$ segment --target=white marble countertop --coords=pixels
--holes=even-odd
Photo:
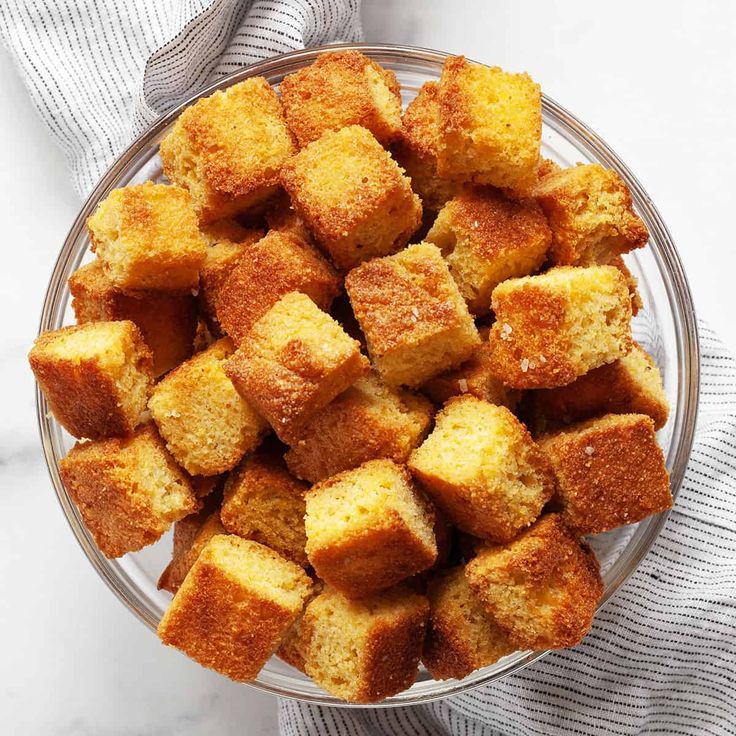
[[[0,51],[0,137],[2,148],[0,215],[7,257],[0,298],[5,321],[0,377],[4,421],[0,427],[1,528],[0,595],[0,710],[5,734],[178,734],[264,734],[276,731],[275,699],[210,673],[163,647],[111,594],[87,562],[71,534],[51,490],[37,439],[32,378],[24,359],[36,332],[42,298],[56,254],[80,204],[68,183],[65,162],[40,123],[6,54]],[[734,271],[736,267],[733,229],[736,103],[732,94],[736,52],[733,42],[736,4],[711,2],[621,2],[604,6],[579,0],[564,2],[450,2],[419,0],[364,0],[366,40],[414,44],[457,52],[513,70],[528,70],[550,95],[577,114],[606,139],[636,173],[669,224],[690,278],[698,310],[736,347]]]

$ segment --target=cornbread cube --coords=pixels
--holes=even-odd
[[[496,319],[489,336],[492,371],[507,385],[514,388],[553,388],[565,385],[591,370],[626,355],[631,347],[631,302],[627,286],[619,270],[611,266],[558,267],[540,275],[507,280],[494,289],[492,303]]]
[[[630,192],[616,172],[605,169],[598,164],[578,164],[543,177],[532,192],[547,216],[552,231],[551,262],[558,265],[586,265],[609,262],[616,256],[644,246],[649,238],[644,224],[634,211]]]
[[[473,314],[484,315],[490,311],[492,290],[501,282],[509,278],[529,275],[539,270],[545,260],[551,237],[547,221],[538,204],[532,199],[512,200],[491,187],[474,187],[463,190],[443,207],[425,239],[439,247],[448,263],[452,275]]]
[[[306,675],[306,655],[304,631],[302,626],[306,608],[286,633],[277,652],[277,656],[285,662]],[[315,597],[323,591],[324,587],[323,583],[318,579],[313,580],[312,597]]]
[[[315,483],[345,470],[354,468],[369,460],[387,458],[400,463],[406,461],[410,453],[424,438],[433,416],[433,407],[427,399],[408,391],[391,389],[383,385],[376,374],[372,373],[360,379],[330,403],[305,426],[298,439],[284,456],[290,470],[299,477]]]
[[[135,323],[127,321],[92,322],[43,333],[37,338],[29,354],[30,366],[54,416],[69,433],[78,438],[99,439],[112,436],[130,434],[141,421],[152,386],[152,356]]]
[[[364,703],[376,702],[410,687],[416,676],[429,607],[426,598],[402,587],[398,587],[360,600],[350,600],[334,590],[327,588],[308,604],[302,624],[305,647],[305,670],[316,683],[332,694],[349,702]]]
[[[589,420],[539,439],[539,444],[554,469],[557,481],[555,500],[561,517],[570,529],[580,535],[600,533],[624,525],[638,522],[652,514],[671,508],[672,500],[663,452],[656,440],[654,422],[647,416],[640,414],[609,414],[603,417]]]
[[[440,177],[437,170],[437,157],[439,141],[439,83],[429,81],[423,84],[414,100],[410,102],[403,116],[403,129],[400,137],[392,147],[396,159],[405,170],[411,181],[412,187],[419,196],[425,209],[436,212],[454,195],[458,187],[457,183]]]
[[[387,384],[414,387],[468,359],[480,343],[480,338],[463,299],[437,247],[426,243],[410,246],[395,255],[370,261],[349,272],[345,284],[356,317],[365,335],[373,364]]]
[[[99,205],[87,222],[87,226],[93,250],[99,258],[105,274],[115,287],[125,290],[189,291],[197,289],[199,270],[205,258],[205,242],[200,235],[188,192],[180,187],[149,182],[113,190]]]
[[[294,440],[303,425],[334,398],[369,370],[368,360],[361,354],[359,344],[347,335],[333,319],[319,309],[309,297],[301,293],[293,292],[283,297],[254,324],[249,337],[225,364],[225,370],[239,391],[271,425],[280,439],[287,443]]]
[[[76,270],[69,279],[69,288],[73,298],[72,305],[78,323],[129,320],[136,324],[153,356],[153,373],[156,377],[166,372],[191,356],[197,323],[195,298],[190,294],[177,294],[149,291],[123,292],[116,288],[105,274],[101,262],[97,260]]]
[[[245,454],[252,451],[259,444],[267,426],[251,405],[238,393],[224,370],[224,362],[233,352],[232,342],[223,338],[178,367],[156,385],[149,402],[149,409],[169,450],[183,468],[192,475],[216,475],[234,467]]]
[[[654,361],[638,344],[634,343],[630,352],[612,363],[593,369],[567,386],[533,392],[534,407],[548,425],[568,424],[607,413],[626,414],[646,414],[653,420],[655,429],[661,429],[666,423],[669,412],[669,404],[663,387],[661,375]]]
[[[336,132],[328,132],[305,148],[283,166],[281,180],[298,214],[338,268],[347,270],[370,258],[395,252],[404,246],[421,223],[422,209],[420,201],[400,167],[365,128],[353,125]]]
[[[199,663],[237,681],[246,682],[254,679],[265,663],[277,649],[283,637],[300,614],[311,592],[312,582],[300,567],[260,544],[231,535],[216,535],[209,540],[189,572],[159,624],[158,635],[163,643],[177,648]]]
[[[247,539],[252,539],[273,549],[286,558],[304,567],[308,565],[306,553],[306,537],[304,525],[305,505],[304,495],[309,487],[295,478],[288,472],[281,453],[273,446],[260,449],[244,459],[240,466],[230,474],[225,485],[221,515],[222,523],[228,531]]]
[[[607,264],[615,267],[621,272],[627,285],[629,292],[631,301],[632,315],[636,316],[643,307],[643,301],[638,289],[638,281],[626,264],[622,256],[616,256]]]
[[[460,55],[446,58],[441,77],[439,91],[439,142],[437,162],[439,174],[446,178],[479,184],[487,184],[526,193],[536,183],[540,152],[542,124],[540,87],[526,74],[512,74],[495,67],[472,64]]]
[[[288,125],[302,148],[321,137],[326,131],[337,131],[350,125],[359,125],[368,129],[382,145],[395,139],[401,130],[401,98],[399,84],[394,73],[386,69],[359,52],[350,50],[323,54],[312,64],[286,77],[280,84],[281,99]]]
[[[469,395],[450,399],[437,415],[433,432],[410,457],[409,468],[438,506],[459,529],[479,537],[503,543],[514,538],[538,517],[554,491],[553,476],[548,463],[524,426],[507,408],[494,405]]]
[[[309,560],[320,578],[348,597],[355,598],[368,595],[392,585],[431,566],[437,558],[437,548],[433,530],[434,517],[431,506],[415,488],[406,469],[389,460],[374,460],[315,484],[306,495],[306,516],[307,552]]]
[[[200,100],[183,111],[170,132],[161,142],[160,153],[164,171],[171,181],[189,190],[200,222],[206,223],[256,209],[277,191],[281,166],[297,149],[284,119],[281,104],[275,92],[263,77],[248,79]]]
[[[513,646],[520,649],[555,649],[574,646],[581,641],[590,628],[594,614],[603,592],[603,586],[595,554],[584,544],[579,543],[556,513],[544,516],[518,538],[504,546],[490,546],[483,549],[466,566],[466,579],[485,610],[507,634]]]
[[[506,634],[485,611],[468,584],[463,566],[440,572],[430,583],[428,594],[430,605],[429,621],[422,654],[422,662],[434,679],[462,678],[476,670],[494,663],[514,650]]]
[[[222,327],[237,344],[242,342],[256,322],[283,296],[295,290],[308,295],[322,310],[328,310],[333,299],[339,291],[340,282],[335,271],[317,250],[306,242],[291,234],[277,231],[272,231],[248,249],[248,257],[241,259],[226,278],[221,287],[216,307],[218,319]]]
[[[197,509],[198,503],[193,493],[189,479],[178,467],[165,448],[153,425],[149,424],[139,427],[131,436],[78,443],[58,465],[66,489],[76,505],[85,524],[103,554],[109,558],[116,558],[157,541],[173,522],[183,518]]]

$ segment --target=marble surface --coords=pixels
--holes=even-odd
[[[24,359],[37,328],[43,294],[56,254],[80,204],[67,182],[65,162],[37,118],[6,54],[0,51],[0,139],[2,143],[0,217],[7,260],[0,290],[0,306],[5,317],[0,364],[3,421],[0,425],[0,505],[4,522],[0,528],[0,642],[0,710],[5,734],[178,734],[264,734],[276,731],[275,699],[209,673],[162,646],[113,596],[95,574],[75,542],[52,493],[37,440],[32,379]],[[687,268],[699,312],[710,319],[729,343],[736,345],[733,274],[736,270],[732,229],[734,152],[733,129],[736,107],[732,93],[736,53],[732,40],[736,5],[716,2],[621,2],[606,5],[584,2],[448,2],[421,0],[364,0],[365,39],[442,48],[514,70],[527,69],[551,96],[572,110],[603,136],[638,175],[669,224]]]

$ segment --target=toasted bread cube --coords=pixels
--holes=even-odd
[[[524,426],[507,408],[494,405],[469,395],[450,399],[436,417],[434,431],[410,457],[409,468],[438,506],[459,529],[482,538],[502,542],[512,539],[536,519],[553,493],[553,476],[548,463]]]
[[[281,100],[288,125],[302,148],[321,137],[326,131],[336,131],[351,125],[359,125],[369,130],[381,144],[385,144],[396,138],[401,129],[401,101],[400,88],[394,72],[387,70],[358,51],[351,50],[321,54],[314,63],[284,78],[280,85]]]
[[[536,182],[540,152],[542,124],[540,87],[526,74],[511,74],[500,69],[471,63],[461,56],[446,58],[441,77],[439,91],[440,119],[439,123],[438,172],[443,177],[478,184],[488,184],[527,193]]]
[[[359,600],[348,599],[335,590],[327,588],[308,604],[301,627],[303,631],[306,673],[319,685],[332,694],[349,702],[364,703],[378,702],[411,686],[416,676],[425,631],[429,605],[425,597],[404,588],[399,587]]]
[[[452,275],[473,314],[484,315],[490,311],[492,290],[501,282],[509,278],[529,275],[538,271],[544,262],[551,237],[547,221],[538,204],[532,199],[512,200],[491,187],[475,187],[463,190],[443,207],[425,239],[439,247],[448,263]]]
[[[240,466],[233,471],[226,481],[221,515],[222,523],[228,531],[247,539],[251,539],[271,548],[286,558],[304,567],[308,565],[306,553],[306,537],[304,525],[305,505],[304,495],[309,486],[295,478],[289,472],[277,447],[270,446],[258,450],[244,459]]]
[[[615,266],[622,274],[628,288],[631,302],[632,314],[635,317],[643,307],[643,301],[640,293],[638,289],[638,281],[626,264],[622,256],[616,256],[610,260],[607,265]]]
[[[423,439],[429,427],[433,414],[433,407],[427,399],[408,391],[391,389],[385,386],[375,374],[371,373],[360,379],[328,405],[307,424],[285,456],[289,469],[299,477],[315,483],[345,470],[354,468],[369,460],[387,458],[401,463],[406,461],[410,453]]]
[[[137,550],[158,540],[171,524],[196,510],[198,505],[188,478],[178,467],[165,448],[153,425],[147,424],[139,428],[131,436],[78,443],[60,463],[60,473],[66,489],[76,505],[85,524],[103,554],[109,558],[115,558]]]
[[[180,187],[149,182],[113,190],[99,205],[87,222],[87,226],[93,250],[99,258],[105,274],[115,287],[125,290],[147,290],[187,292],[197,289],[200,268],[205,258],[205,242],[201,236],[188,192]]]
[[[240,344],[248,334],[256,321],[262,317],[281,297],[290,292],[298,291],[307,295],[322,309],[326,311],[339,290],[339,280],[335,271],[316,249],[296,236],[278,231],[272,231],[248,249],[248,257],[241,259],[226,278],[220,290],[216,307],[219,323],[236,344]]]
[[[255,76],[200,100],[183,111],[170,132],[161,142],[160,153],[164,171],[171,181],[189,190],[200,222],[206,223],[256,209],[277,191],[281,166],[297,149],[284,119],[281,104],[275,92],[264,78]]]
[[[365,335],[372,362],[386,384],[393,386],[401,385],[416,387],[444,371],[457,366],[470,357],[481,341],[464,301],[438,249],[433,245],[422,243],[410,246],[394,255],[370,261],[349,272],[345,284],[356,317]]]
[[[439,573],[430,583],[428,593],[430,605],[429,621],[422,656],[422,662],[434,679],[463,678],[477,669],[491,665],[514,650],[506,634],[485,611],[468,584],[463,567],[456,567]]]
[[[604,169],[600,164],[578,164],[543,177],[532,192],[547,216],[552,231],[551,262],[557,265],[587,265],[610,262],[614,257],[644,246],[649,238],[644,224],[634,211],[630,192],[616,172]]]
[[[141,421],[152,386],[152,356],[135,323],[127,321],[92,322],[42,333],[36,340],[29,354],[29,362],[40,388],[57,420],[69,433],[78,438],[98,439],[131,433]]]
[[[558,267],[540,275],[507,280],[494,289],[492,303],[496,319],[489,336],[492,370],[507,385],[514,388],[553,388],[566,385],[591,370],[626,355],[631,347],[631,302],[627,286],[619,270],[611,266]]]
[[[641,414],[609,414],[600,418],[592,419],[540,438],[538,443],[554,469],[557,482],[555,505],[559,508],[561,517],[569,528],[579,535],[595,534],[628,524],[636,523],[653,514],[664,511],[673,505],[663,451],[657,443],[653,419]]]
[[[246,453],[250,452],[259,444],[267,426],[251,405],[238,393],[223,369],[225,360],[233,353],[232,343],[226,338],[218,341],[177,368],[156,385],[149,402],[149,409],[169,450],[183,468],[192,475],[217,475],[234,467]]]
[[[311,592],[312,582],[300,567],[260,544],[231,535],[216,535],[209,540],[189,572],[159,624],[158,635],[163,643],[177,648],[199,663],[237,681],[245,682],[255,679],[261,669],[278,647],[283,637],[299,616]]]
[[[306,513],[307,555],[319,578],[345,595],[356,598],[390,587],[398,582],[431,566],[437,558],[437,548],[433,530],[434,517],[431,506],[415,488],[406,469],[389,460],[374,460],[315,484],[306,495]]]
[[[555,649],[574,646],[580,642],[589,630],[603,590],[598,563],[592,551],[576,539],[557,514],[547,514],[515,540],[504,546],[489,546],[480,550],[475,558],[466,565],[466,576],[469,584],[485,610],[507,634],[513,646],[520,649]]]
[[[69,279],[69,288],[73,298],[72,305],[78,325],[90,322],[129,320],[136,324],[153,356],[153,373],[156,377],[166,372],[191,356],[197,323],[195,298],[190,294],[177,294],[149,291],[124,292],[116,288],[105,274],[101,262],[96,260],[75,271]]]
[[[419,195],[425,209],[436,212],[454,195],[458,187],[457,183],[439,176],[437,169],[437,157],[439,141],[439,83],[429,81],[423,84],[414,100],[410,102],[403,116],[403,129],[400,137],[392,147],[397,160],[410,178],[413,190]]]
[[[405,245],[421,223],[422,209],[420,201],[400,167],[365,128],[353,125],[336,132],[328,132],[305,148],[282,168],[282,184],[291,197],[294,208],[338,268],[347,270],[370,258],[394,253]]]
[[[359,344],[347,335],[331,317],[320,310],[308,296],[294,291],[283,297],[254,324],[249,337],[225,364],[225,370],[240,392],[270,424],[280,439],[287,443],[294,440],[304,425],[333,399],[369,370],[368,360],[361,354]]]

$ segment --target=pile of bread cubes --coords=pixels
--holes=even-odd
[[[574,646],[586,635],[603,592],[599,566],[584,537],[641,520],[672,505],[667,470],[654,433],[667,422],[668,407],[657,366],[631,336],[630,321],[642,303],[622,255],[647,243],[648,234],[619,175],[596,164],[562,168],[540,157],[542,122],[540,88],[528,77],[448,57],[439,82],[427,82],[404,112],[395,75],[356,51],[328,53],[281,82],[279,94],[262,78],[248,78],[185,109],[159,146],[167,183],[146,182],[111,191],[87,222],[95,259],[68,280],[78,324],[40,335],[29,356],[32,368],[54,416],[79,441],[60,464],[63,482],[101,551],[112,559],[154,543],[174,524],[174,555],[159,584],[175,595],[159,626],[160,639],[237,682],[253,680],[272,655],[277,655],[340,699],[362,703],[379,701],[413,685],[420,661],[435,679],[461,678],[515,651]]]

